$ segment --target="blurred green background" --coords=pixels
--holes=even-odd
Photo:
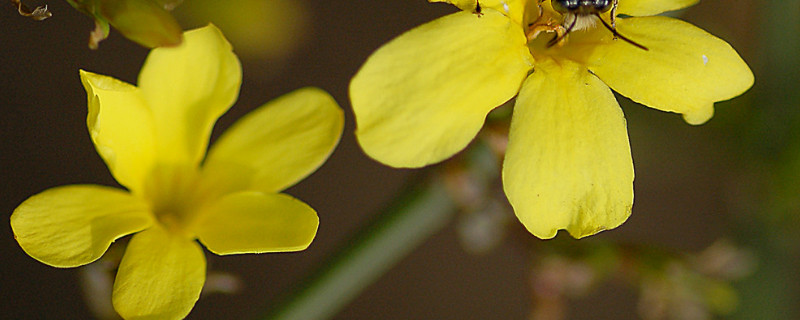
[[[508,224],[497,246],[479,253],[465,249],[459,227],[470,219],[462,214],[409,255],[332,318],[337,319],[527,319],[533,314],[536,280],[544,253],[556,246],[587,248],[606,243],[628,243],[661,248],[678,255],[698,253],[723,238],[751,253],[755,266],[750,275],[732,283],[739,289],[739,310],[724,317],[735,319],[798,319],[800,295],[800,232],[800,46],[800,0],[703,0],[700,4],[674,14],[728,41],[748,62],[756,77],[755,86],[742,96],[716,105],[716,115],[709,123],[695,128],[684,123],[680,116],[652,110],[619,98],[627,120],[636,173],[634,214],[623,226],[577,242],[563,237],[545,243],[525,233],[517,222]],[[242,61],[244,76],[239,102],[218,122],[214,137],[243,114],[276,97],[304,86],[317,86],[329,91],[346,111],[348,121],[340,147],[320,170],[288,191],[319,211],[320,231],[311,247],[302,253],[226,256],[207,255],[209,271],[235,275],[240,288],[231,294],[212,294],[200,298],[189,319],[247,319],[264,313],[269,305],[286,294],[349,240],[351,235],[378,215],[419,171],[389,169],[365,157],[355,142],[353,118],[347,95],[348,81],[373,50],[406,30],[456,10],[452,6],[417,0],[370,1],[254,0],[229,1],[187,0],[174,12],[186,29],[214,22],[227,36]],[[87,48],[88,33],[93,27],[92,21],[60,0],[26,2],[30,6],[47,4],[54,15],[41,23],[19,16],[11,5],[0,8],[0,211],[7,220],[14,208],[27,197],[53,186],[82,183],[117,186],[91,144],[85,125],[86,97],[78,77],[78,68],[112,76],[133,83],[148,51],[114,32],[95,52]],[[18,248],[8,225],[0,230],[0,319],[80,319],[93,317],[81,286],[85,279],[82,269],[56,269],[37,262]],[[639,285],[613,279],[568,302],[565,319],[642,319]]]

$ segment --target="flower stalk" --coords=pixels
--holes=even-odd
[[[455,212],[455,205],[450,199],[443,184],[434,178],[426,188],[412,188],[408,194],[398,199],[396,206],[392,206],[375,221],[365,227],[339,252],[321,266],[325,266],[311,276],[304,287],[285,299],[286,303],[280,306],[262,319],[280,320],[301,320],[326,319],[335,314],[369,285],[379,278],[431,236],[437,233],[449,223]]]
[[[320,268],[307,279],[305,284],[282,300],[268,313],[259,319],[278,320],[304,320],[327,319],[334,315],[361,292],[429,238],[437,233],[451,222],[459,207],[443,177],[437,173],[425,179],[415,179],[409,183],[409,187],[373,222],[365,226],[340,250],[327,260],[320,264]],[[486,185],[498,178],[496,160],[488,147],[484,144],[478,144],[466,153],[467,172],[474,184]]]

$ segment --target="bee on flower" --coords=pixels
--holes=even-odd
[[[681,114],[688,124],[700,125],[713,117],[714,103],[736,97],[751,87],[755,78],[745,62],[728,43],[684,21],[656,14],[688,7],[698,0],[478,0],[429,0],[452,3],[462,10],[407,31],[372,54],[351,81],[350,96],[357,123],[356,137],[364,151],[372,158],[394,167],[420,167],[443,161],[466,147],[480,130],[488,113],[516,96],[502,172],[504,190],[520,222],[538,238],[552,238],[562,228],[578,239],[619,226],[631,215],[634,173],[625,117],[611,90],[651,108]]]

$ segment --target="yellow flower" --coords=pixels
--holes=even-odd
[[[475,0],[451,0],[464,11],[440,18],[403,34],[376,51],[353,78],[349,89],[357,124],[357,138],[364,151],[376,160],[395,167],[419,167],[442,161],[465,147],[477,135],[489,111],[517,95],[503,167],[504,190],[518,218],[531,233],[541,238],[553,238],[559,229],[565,229],[574,237],[579,238],[619,226],[630,216],[633,200],[633,167],[624,116],[610,89],[639,103],[659,110],[680,113],[690,124],[701,124],[712,117],[714,102],[730,99],[746,91],[753,83],[752,73],[736,52],[725,42],[688,23],[676,19],[652,15],[692,5],[697,0],[620,0],[617,13],[632,17],[616,19],[616,28],[620,34],[647,48],[643,49],[619,39],[599,23],[574,31],[554,46],[547,45],[557,33],[565,31],[565,19],[545,0],[541,17],[536,0],[480,0],[483,15],[475,14]],[[609,11],[600,15],[606,22],[610,21]]]
[[[304,250],[314,238],[318,225],[317,213],[303,202],[280,192],[309,174],[322,164],[338,142],[343,128],[343,113],[334,100],[321,89],[305,88],[268,103],[241,119],[219,138],[206,155],[209,137],[214,123],[236,100],[241,82],[241,65],[217,27],[209,26],[184,33],[185,41],[178,47],[153,49],[139,74],[138,87],[107,76],[81,71],[81,78],[88,95],[88,128],[96,148],[117,181],[130,191],[95,185],[70,185],[49,189],[26,200],[11,215],[11,225],[18,243],[33,258],[54,267],[77,267],[97,260],[115,239],[133,233],[118,270],[113,290],[113,305],[123,318],[178,319],[187,315],[198,298],[205,280],[205,258],[202,248],[193,240],[198,239],[209,251],[220,255]]]

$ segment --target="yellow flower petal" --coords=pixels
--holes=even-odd
[[[206,27],[186,32],[182,45],[172,48],[157,48],[151,51],[140,73],[138,85],[153,113],[157,130],[159,159],[167,163],[179,163],[198,164],[204,156],[212,128],[218,117],[228,110],[237,98],[241,81],[241,66],[230,45],[216,27],[210,25]]]
[[[332,97],[323,90],[315,88],[304,88],[277,99],[246,115],[225,132],[212,147],[204,166],[204,182],[224,193],[248,189],[253,189],[265,192],[277,192],[292,185],[312,172],[324,162],[336,146],[342,134],[344,118],[343,112]]]
[[[193,228],[198,238],[210,251],[220,255],[225,254],[298,251],[307,248],[315,236],[319,222],[315,211],[304,203],[290,196],[283,194],[267,194],[249,191],[237,193],[225,196],[212,204],[202,213],[202,217]]]
[[[454,5],[462,10],[474,13],[478,3],[480,3],[481,9],[491,9],[496,10],[510,17],[514,21],[518,23],[522,21],[522,17],[524,13],[525,6],[534,1],[522,0],[427,0],[430,2],[445,2]]]
[[[677,10],[691,6],[700,1],[698,0],[620,0],[618,8],[618,13],[633,16],[645,16],[656,15],[668,11]]]
[[[600,41],[604,43],[595,50],[587,60],[590,70],[617,92],[639,103],[656,109],[683,114],[686,121],[691,124],[702,124],[713,116],[713,102],[726,100],[740,95],[752,86],[754,78],[748,66],[728,43],[686,22],[666,17],[645,17],[618,20],[618,28],[622,34],[647,47],[647,52],[621,40],[614,41],[608,31]]]
[[[357,123],[357,138],[365,152],[376,160],[395,167],[419,167],[446,159],[465,147],[474,137],[482,126],[487,113],[514,96],[532,64],[532,58],[526,46],[526,39],[520,26],[494,10],[487,10],[481,18],[469,12],[461,12],[449,15],[413,29],[390,42],[375,52],[355,76],[350,85],[350,94]]]
[[[574,237],[579,238],[617,227],[630,216],[633,199],[633,166],[624,117],[612,93],[603,83],[584,68],[565,61],[561,65],[537,63],[537,69],[523,85],[514,110],[509,137],[509,142],[503,168],[504,189],[517,216],[529,231],[539,238],[553,238],[559,229],[565,229]]]
[[[74,267],[90,263],[101,257],[112,242],[121,237],[144,229],[152,225],[153,219],[146,204],[139,199],[119,189],[92,185],[69,185],[50,189],[29,198],[17,207],[11,217],[11,225],[16,239],[25,252],[32,257],[46,264],[57,267]]]
[[[183,237],[169,233],[159,226],[155,226],[132,237],[123,257],[113,286],[112,301],[115,309],[124,319],[182,319],[190,312],[198,298],[205,281],[206,263],[202,249],[198,244]]]
[[[87,125],[92,139],[99,154],[104,160],[117,181],[131,190],[140,191],[146,175],[152,167],[155,157],[155,131],[152,115],[138,88],[114,78],[80,70],[80,76],[88,97],[88,108]]]
[[[463,10],[468,11],[473,10],[475,9],[477,5],[477,1],[475,0],[429,0],[429,2],[441,2],[448,3],[454,5],[460,9]],[[499,2],[497,1],[492,1],[495,2]]]

